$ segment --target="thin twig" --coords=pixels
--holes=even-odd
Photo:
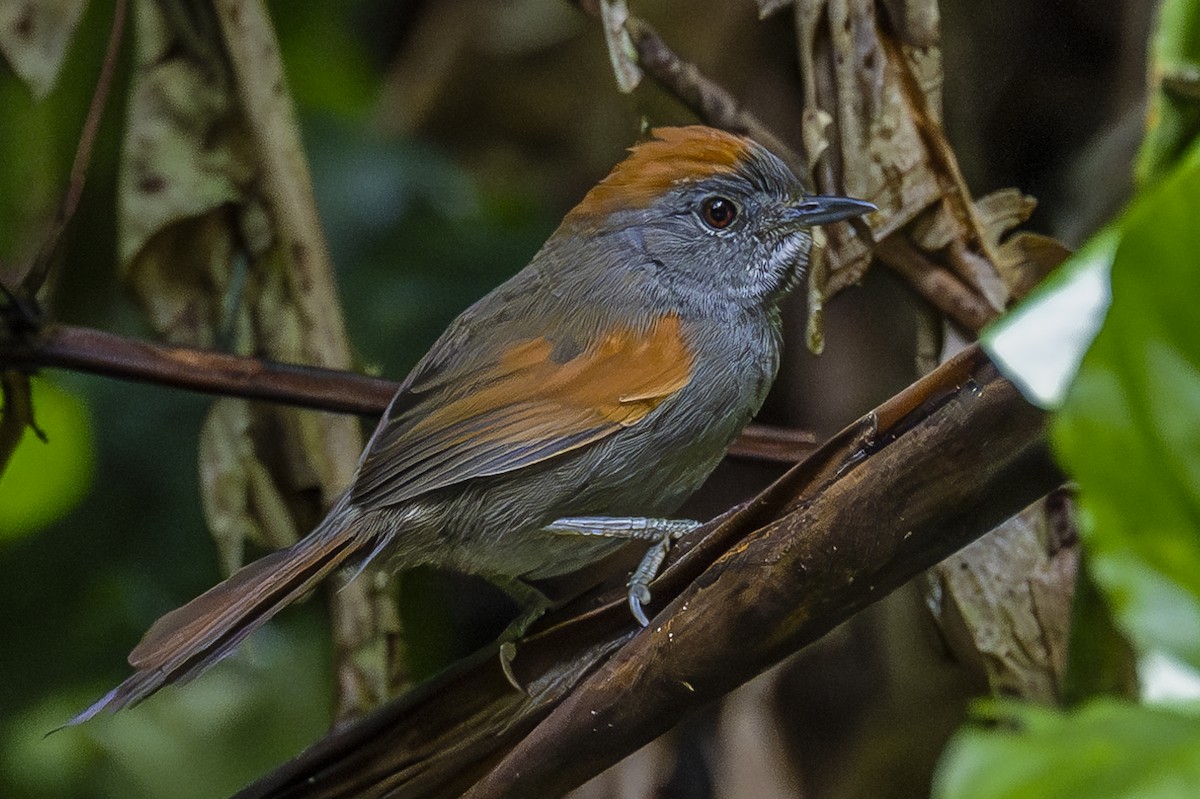
[[[728,449],[731,456],[784,463],[796,463],[811,454],[821,442],[814,432],[805,430],[764,425],[749,425]]]
[[[0,366],[23,368],[61,368],[206,393],[269,401],[332,411],[368,415],[381,413],[398,387],[394,382],[346,371],[277,363],[212,351],[168,346],[87,328],[67,326],[50,326],[31,344],[12,351],[0,350]]]
[[[999,314],[951,272],[935,263],[924,253],[908,242],[902,230],[875,244],[874,252],[878,259],[901,275],[923,296],[948,317],[972,333],[977,333]]]
[[[127,0],[117,0],[105,55],[82,132],[80,136],[70,174],[68,187],[65,191],[54,221],[21,285],[22,290],[31,297],[41,289],[49,275],[51,266],[61,250],[65,232],[77,209],[85,183],[97,134],[110,91],[123,33],[127,7]]]
[[[260,400],[330,411],[368,415],[383,413],[400,383],[347,371],[273,362],[212,351],[162,345],[87,328],[55,325],[46,327],[36,339],[17,344],[0,340],[0,369],[60,368],[206,393]],[[805,457],[814,447],[817,437],[809,431],[751,425],[729,450],[733,455],[770,462],[793,463]]]
[[[729,91],[707,76],[694,64],[679,57],[648,23],[638,17],[630,16],[624,25],[637,51],[640,66],[660,84],[707,123],[713,126],[749,136],[785,160],[801,175],[806,174],[804,155],[785,143],[751,112]],[[602,19],[600,9],[596,0],[571,0],[575,5],[598,22]]]
[[[749,136],[791,163],[794,168],[801,167],[799,174],[803,174],[804,155],[782,141],[731,93],[709,78],[695,65],[680,58],[648,23],[636,17],[631,17],[626,24],[639,55],[639,60],[644,69],[684,103],[697,111],[703,119],[712,125]]]
[[[40,315],[35,298],[49,276],[52,265],[61,252],[66,230],[79,205],[100,124],[110,91],[121,42],[127,8],[127,0],[117,0],[105,55],[77,146],[69,178],[53,222],[48,230],[18,290],[1,287],[6,300],[5,313],[0,316],[10,330],[0,331],[0,339],[24,340],[38,323]],[[0,381],[4,403],[0,411],[0,475],[2,475],[28,427],[45,441],[45,436],[35,425],[28,375],[5,370],[0,373]]]

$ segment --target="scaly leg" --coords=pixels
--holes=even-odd
[[[570,517],[556,520],[544,529],[549,532],[566,535],[591,535],[653,542],[651,546],[632,575],[628,583],[628,604],[635,619],[644,627],[650,624],[642,606],[652,601],[648,586],[657,574],[670,549],[672,542],[697,528],[701,523],[690,520],[642,518],[638,517]]]
[[[542,616],[550,608],[550,602],[544,594],[518,578],[495,583],[515,601],[521,609],[520,615],[506,628],[499,638],[500,644],[499,653],[502,670],[509,683],[523,693],[527,690],[518,680],[512,668],[512,663],[516,655],[515,641],[523,635],[532,623]]]

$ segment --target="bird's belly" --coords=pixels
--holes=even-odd
[[[439,543],[433,560],[442,567],[494,577],[547,577],[577,570],[612,552],[624,542],[618,539],[550,533],[542,528],[558,518],[590,516],[670,518],[717,466],[730,443],[761,404],[761,378],[745,370],[738,380],[707,389],[723,396],[681,396],[679,404],[665,405],[642,424],[623,429],[601,441],[578,450],[514,472],[474,480],[427,497],[437,511]]]

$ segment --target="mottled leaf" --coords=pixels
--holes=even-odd
[[[28,86],[35,99],[44,99],[53,89],[78,23],[86,7],[86,0],[0,0],[0,51],[14,71]]]
[[[933,604],[949,642],[962,659],[981,662],[994,693],[1053,703],[1060,695],[1067,659],[1067,645],[1077,554],[1072,541],[1059,541],[1054,533],[1054,521],[1066,515],[1062,504],[1040,501],[941,563],[931,572]]]
[[[881,209],[850,225],[831,226],[828,231],[831,269],[815,292],[830,296],[861,281],[874,256],[900,272],[937,308],[967,330],[976,331],[1010,304],[1014,287],[1027,290],[1064,252],[1023,237],[1009,246],[1003,235],[1032,210],[1032,200],[1011,189],[974,202],[940,124],[943,76],[936,3],[926,0],[895,0],[881,5],[872,0],[796,0],[795,20],[804,102],[800,126],[817,190],[869,199]],[[875,245],[857,234],[863,224],[869,227]],[[809,342],[820,341],[816,323],[810,325]],[[894,240],[912,236],[913,242]]]
[[[202,428],[198,453],[201,494],[206,522],[217,546],[223,570],[230,574],[244,563],[244,545],[248,540],[266,548],[277,549],[293,543],[300,533],[275,482],[256,452],[254,430],[255,416],[249,403],[242,400],[222,399],[213,404]]]
[[[174,30],[158,4],[140,3],[135,6],[136,65],[132,81],[118,191],[119,259],[124,273],[144,305],[152,325],[172,342],[213,347],[219,330],[229,332],[222,299],[235,281],[233,264],[239,246],[235,221],[239,207],[250,201],[249,189],[256,169],[230,91],[227,69],[212,50],[195,46],[199,33]]]
[[[827,136],[831,146],[814,172],[820,191],[839,192],[875,202],[882,210],[865,218],[876,238],[886,237],[936,201],[944,189],[919,125],[926,99],[911,97],[906,88],[911,66],[899,49],[886,47],[882,38],[888,35],[878,24],[874,0],[831,0],[827,3],[805,2],[797,15],[805,98],[806,144],[825,113],[832,121]],[[840,266],[830,274],[828,293],[833,294],[861,279],[870,261],[867,243],[858,239],[850,225],[837,225],[828,230],[833,261]]]
[[[610,63],[620,91],[627,94],[632,92],[640,83],[643,72],[637,62],[637,52],[625,24],[630,15],[624,0],[599,0],[599,7]]]

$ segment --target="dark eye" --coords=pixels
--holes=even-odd
[[[737,206],[729,199],[719,196],[711,196],[703,200],[700,211],[702,220],[706,225],[715,230],[721,230],[727,228],[736,219],[738,212]]]

